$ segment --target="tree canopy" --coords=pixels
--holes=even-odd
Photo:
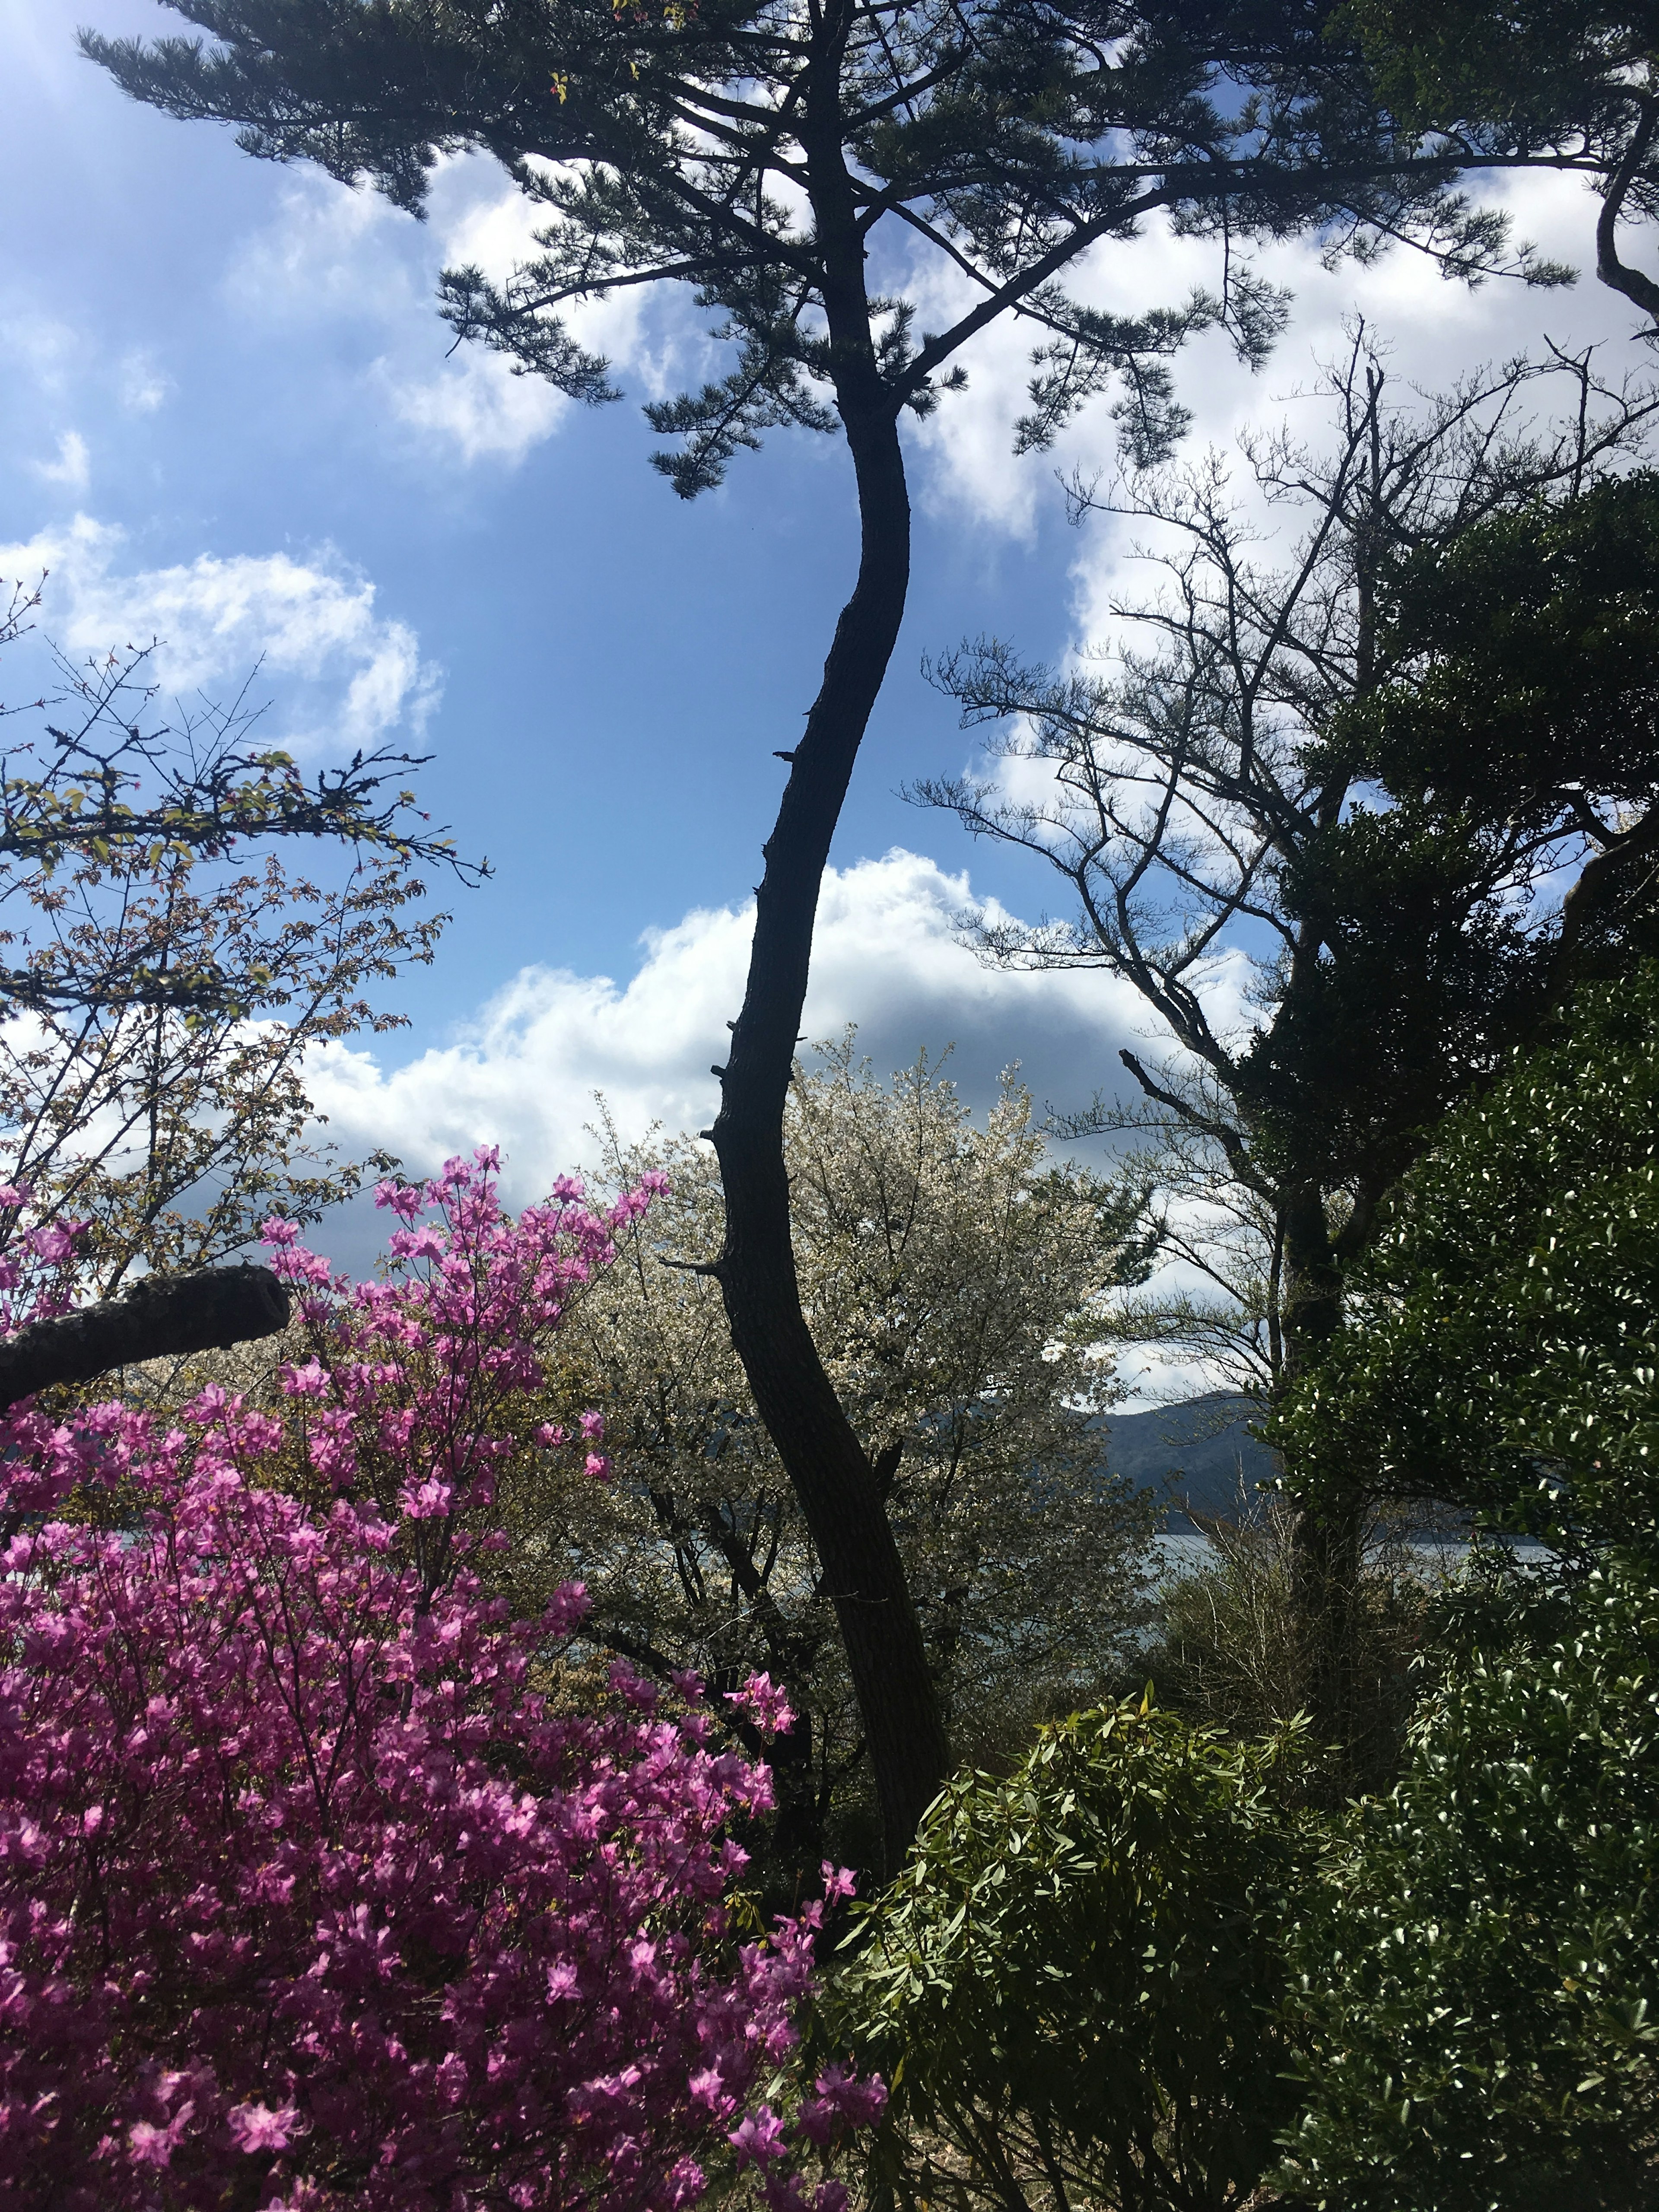
[[[1310,1479],[1357,1486],[1372,1496],[1445,1498],[1494,1522],[1577,1547],[1606,1546],[1653,1526],[1659,1441],[1653,1401],[1659,1371],[1656,1126],[1659,1126],[1659,968],[1647,960],[1623,981],[1587,986],[1542,1048],[1517,1057],[1498,1080],[1449,1120],[1392,1204],[1387,1225],[1351,1287],[1352,1316],[1304,1382],[1291,1393],[1273,1426]]]
[[[1242,261],[1224,260],[1219,288],[1141,317],[1097,311],[1066,294],[1063,273],[1097,243],[1130,239],[1153,214],[1233,244],[1318,224],[1340,240],[1407,235],[1465,274],[1504,264],[1504,224],[1449,190],[1450,164],[1420,152],[1376,105],[1361,52],[1328,5],[1027,4],[1027,0],[872,0],[801,9],[753,0],[612,6],[610,0],[167,0],[212,40],[125,40],[85,32],[82,45],[130,93],[180,117],[228,121],[255,155],[311,161],[418,212],[436,161],[463,149],[494,154],[546,221],[541,256],[499,287],[467,268],[445,276],[442,309],[451,323],[586,402],[611,396],[606,366],[573,337],[560,312],[571,302],[663,280],[689,286],[734,352],[727,375],[648,410],[656,430],[681,442],[655,461],[687,496],[716,482],[733,453],[781,422],[823,429],[860,411],[931,407],[939,373],[976,332],[1010,307],[1028,319],[1039,349],[1023,443],[1044,443],[1074,407],[1121,374],[1133,436],[1154,439],[1169,422],[1165,357],[1190,330],[1219,320],[1255,361],[1276,329],[1281,303]],[[918,331],[908,297],[931,269],[954,279],[955,313],[937,331]],[[1523,252],[1512,265],[1547,277]]]
[[[408,963],[428,961],[447,917],[428,907],[422,864],[477,878],[415,804],[411,757],[381,750],[305,778],[287,752],[258,743],[258,710],[246,697],[161,710],[151,649],[130,647],[77,662],[58,655],[52,695],[3,710],[10,744],[0,757],[0,1315],[32,1326],[10,1348],[6,1382],[11,1395],[95,1372],[98,1346],[132,1360],[230,1341],[276,1326],[275,1284],[256,1292],[233,1270],[165,1296],[108,1303],[134,1276],[210,1268],[245,1248],[273,1210],[308,1220],[361,1187],[364,1164],[341,1160],[320,1133],[301,1076],[305,1054],[320,1042],[398,1025],[370,995]],[[0,624],[0,646],[15,647],[41,608],[40,589],[17,585]],[[88,1290],[106,1304],[61,1323],[52,1317]]]
[[[1343,15],[1376,71],[1378,91],[1405,128],[1415,125],[1474,165],[1518,158],[1546,161],[1596,176],[1602,203],[1595,239],[1597,276],[1659,321],[1659,283],[1624,259],[1616,235],[1620,220],[1632,215],[1651,222],[1659,207],[1659,167],[1654,140],[1659,124],[1659,19],[1651,5],[1579,5],[1579,0],[1524,0],[1498,9],[1463,0],[1444,6],[1424,0],[1348,0]]]

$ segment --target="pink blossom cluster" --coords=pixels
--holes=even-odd
[[[880,2117],[882,2086],[827,2068],[788,2122],[775,2109],[823,1907],[814,1904],[763,1941],[740,1941],[728,1894],[746,1859],[729,1828],[770,1806],[769,1775],[734,1748],[689,1678],[669,1713],[654,1687],[622,1668],[578,1711],[559,1664],[586,1603],[573,1585],[535,1622],[513,1621],[465,1566],[459,1516],[490,1494],[506,1395],[534,1382],[534,1351],[582,1274],[606,1259],[605,1224],[568,1189],[514,1224],[499,1210],[488,1155],[439,1178],[434,1225],[401,1186],[390,1196],[406,1240],[388,1283],[343,1286],[277,1226],[275,1249],[307,1304],[319,1356],[292,1371],[280,1417],[210,1389],[171,1422],[113,1405],[56,1428],[27,1408],[0,1421],[0,1510],[29,1516],[0,1567],[0,2197],[52,2208],[678,2208],[696,2202],[717,2164],[751,2172],[775,2212],[842,2212],[841,2185],[802,2179],[802,2159]],[[119,1529],[41,1519],[72,1481],[94,1475],[139,1504]],[[276,1482],[297,1450],[337,1494],[314,1510]],[[356,1473],[402,1459],[404,1480],[385,1502]],[[742,1694],[757,1717],[777,1718],[780,1693],[757,1680]]]
[[[382,1182],[375,1201],[398,1218],[383,1279],[353,1284],[300,1244],[295,1224],[274,1218],[264,1226],[274,1271],[289,1284],[316,1350],[309,1361],[284,1370],[282,1384],[295,1407],[298,1436],[310,1470],[337,1492],[369,1488],[410,1520],[439,1524],[429,1571],[447,1565],[444,1535],[454,1514],[489,1509],[502,1466],[524,1449],[578,1450],[586,1475],[605,1479],[602,1415],[586,1411],[571,1430],[543,1422],[526,1438],[515,1413],[544,1379],[539,1350],[592,1273],[614,1259],[614,1235],[667,1186],[655,1171],[605,1208],[590,1208],[579,1180],[560,1177],[548,1201],[511,1218],[500,1204],[495,1149],[482,1147],[470,1160],[453,1158],[427,1184]]]
[[[489,1512],[501,1473],[522,1454],[569,1451],[586,1476],[605,1480],[602,1414],[586,1411],[571,1427],[524,1420],[526,1404],[544,1380],[542,1351],[584,1285],[614,1257],[616,1230],[643,1212],[667,1181],[653,1171],[607,1207],[589,1208],[579,1180],[562,1176],[547,1203],[511,1217],[500,1203],[497,1151],[486,1146],[421,1186],[383,1181],[375,1199],[399,1219],[381,1279],[356,1283],[302,1246],[295,1224],[274,1218],[264,1225],[269,1265],[290,1287],[311,1355],[284,1368],[278,1380],[289,1412],[282,1423],[245,1417],[243,1435],[269,1455],[282,1447],[296,1462],[293,1474],[323,1494],[372,1498],[405,1523],[431,1586],[452,1570],[468,1543],[465,1520]],[[25,1410],[0,1417],[12,1510],[46,1510],[84,1480],[125,1479],[141,1466],[147,1482],[173,1479],[190,1440],[106,1406],[60,1426]],[[64,1283],[32,1284],[33,1298],[15,1315],[0,1307],[0,1323],[9,1328],[63,1307]],[[204,1420],[231,1401],[210,1389],[198,1403]],[[29,1233],[38,1241],[58,1234],[49,1223]],[[21,1194],[0,1187],[0,1204]]]
[[[9,1332],[27,1321],[53,1316],[68,1310],[81,1267],[88,1221],[56,1218],[39,1209],[33,1188],[27,1182],[0,1182],[0,1331]]]

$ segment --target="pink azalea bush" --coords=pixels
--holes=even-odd
[[[386,1281],[345,1285],[280,1222],[268,1231],[276,1263],[298,1291],[315,1354],[285,1371],[280,1416],[210,1389],[172,1421],[112,1404],[55,1427],[27,1407],[0,1419],[0,1510],[28,1518],[5,1551],[0,1589],[0,2190],[8,2203],[68,2208],[663,2208],[693,2204],[718,2165],[750,2175],[776,2212],[840,2212],[841,2185],[803,2179],[803,2154],[880,2117],[882,2086],[829,2067],[787,2118],[776,2106],[823,1905],[746,1942],[731,1919],[729,1887],[746,1860],[729,1826],[770,1806],[769,1773],[732,1748],[689,1679],[672,1714],[653,1687],[618,1666],[595,1711],[564,1711],[550,1698],[550,1667],[578,1628],[586,1601],[573,1585],[530,1623],[486,1599],[466,1554],[511,1455],[568,1450],[602,1476],[592,1421],[524,1437],[505,1417],[539,1376],[538,1346],[644,1188],[596,1216],[573,1184],[513,1222],[499,1206],[488,1153],[426,1188],[382,1191],[400,1222]],[[117,1529],[41,1517],[89,1482],[140,1504]],[[763,1729],[787,1725],[787,1705],[763,1677],[738,1694]],[[295,1495],[295,1471],[329,1497]]]

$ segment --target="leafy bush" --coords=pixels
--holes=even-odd
[[[819,2008],[818,2031],[880,2070],[893,2087],[889,2118],[875,2154],[877,2175],[908,2204],[1094,2203],[1209,2212],[1241,2202],[1273,2159],[1275,2136],[1296,2108],[1281,2015],[1285,1926],[1308,1881],[1316,1832],[1278,1808],[1279,1768],[1299,1754],[1292,1731],[1248,1747],[1229,1744],[1143,1702],[1102,1709],[1048,1729],[1015,1776],[957,1778],[934,1805],[902,1875],[865,1917],[855,1954],[835,1978]]]
[[[761,2098],[794,2036],[791,2010],[810,1984],[817,1905],[760,1942],[739,1942],[727,1892],[745,1858],[727,1828],[770,1803],[770,1777],[722,1740],[692,1678],[679,1682],[680,1717],[659,1714],[659,1691],[618,1667],[597,1711],[562,1710],[559,1662],[586,1601],[568,1585],[536,1620],[514,1623],[471,1571],[493,1542],[478,1523],[517,1456],[574,1451],[592,1478],[606,1471],[586,1437],[514,1431],[516,1404],[540,1374],[537,1346],[647,1190],[595,1215],[574,1186],[513,1222],[498,1207],[487,1154],[418,1192],[388,1185],[382,1196],[401,1217],[390,1279],[349,1289],[275,1223],[269,1232],[322,1355],[284,1370],[279,1411],[209,1388],[171,1422],[119,1404],[92,1408],[56,1428],[27,1407],[0,1420],[1,1505],[20,1519],[0,1576],[0,2191],[8,2203],[68,2211],[350,2206],[397,2212],[491,2205],[672,2212],[702,2193],[708,2157],[755,2166],[775,2212],[807,2212],[794,2154],[878,2110],[881,2087],[828,2069],[789,2126]],[[765,1733],[790,1717],[763,1677],[735,1694]],[[823,2183],[817,2212],[837,2212],[844,2192]]]
[[[1398,1194],[1390,1224],[1352,1285],[1352,1317],[1306,1378],[1291,1389],[1268,1431],[1313,1486],[1359,1486],[1374,1496],[1449,1499],[1500,1524],[1569,1543],[1619,1542],[1653,1525],[1659,1497],[1659,963],[1645,962],[1620,982],[1583,988],[1544,1048],[1512,1063],[1486,1095],[1447,1121],[1430,1156]]]
[[[1472,1584],[1453,1636],[1467,1644],[1412,1725],[1408,1769],[1390,1796],[1355,1808],[1345,1851],[1328,1861],[1320,1899],[1295,1931],[1297,2039],[1311,2102],[1290,2135],[1285,2183],[1342,2212],[1574,2212],[1652,2204],[1659,2191],[1659,1588],[1648,1565],[1613,1560],[1566,1590],[1506,1575]]]

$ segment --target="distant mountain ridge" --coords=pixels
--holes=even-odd
[[[1105,1434],[1107,1471],[1129,1479],[1139,1489],[1167,1490],[1172,1500],[1167,1521],[1168,1534],[1194,1533],[1196,1524],[1175,1500],[1182,1498],[1200,1514],[1236,1520],[1253,1507],[1258,1485],[1278,1476],[1279,1458],[1249,1431],[1247,1424],[1261,1412],[1253,1401],[1237,1394],[1214,1392],[1176,1406],[1154,1407],[1137,1413],[1097,1415],[1091,1425]]]

